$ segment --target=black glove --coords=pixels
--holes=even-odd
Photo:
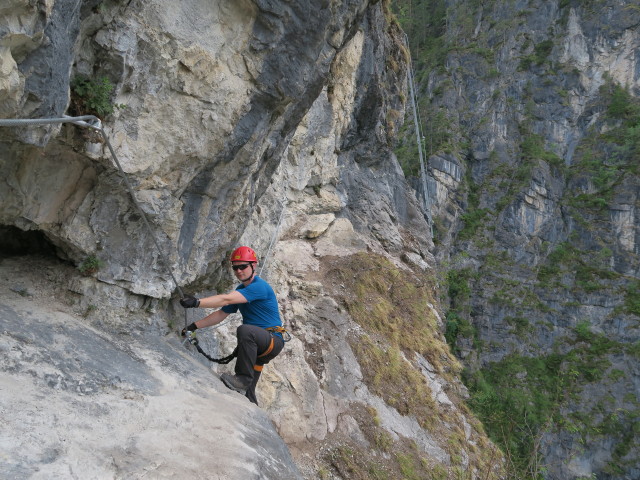
[[[194,308],[198,307],[200,303],[199,299],[195,297],[190,295],[186,295],[185,297],[180,299],[180,304],[185,308]]]
[[[198,329],[198,328],[194,322],[189,325],[182,330],[181,334],[183,337],[187,335],[187,333],[192,332]]]

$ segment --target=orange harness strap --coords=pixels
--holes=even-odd
[[[274,339],[272,335],[271,340],[269,346],[266,351],[259,355],[258,354],[258,358],[263,357],[269,354],[273,350],[274,346]]]
[[[263,357],[269,354],[273,350],[274,346],[274,339],[272,335],[270,343],[267,349],[262,354],[258,355],[258,358]],[[263,368],[263,365],[254,365],[254,367],[253,367],[255,371],[261,372]]]

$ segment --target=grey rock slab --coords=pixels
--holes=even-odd
[[[148,474],[150,478],[211,478],[230,479],[301,478],[286,446],[265,414],[241,396],[227,390],[206,366],[190,356],[176,338],[136,332],[116,334],[96,329],[80,318],[64,313],[54,300],[48,305],[17,295],[3,285],[0,297],[0,416],[0,470],[5,478],[140,478]]]

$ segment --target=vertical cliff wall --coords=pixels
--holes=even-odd
[[[434,206],[437,255],[448,267],[449,310],[447,314],[447,339],[470,370],[467,384],[472,388],[472,401],[494,438],[499,439],[521,471],[550,478],[637,478],[638,451],[639,229],[639,184],[637,128],[639,121],[639,11],[635,2],[470,2],[450,2],[426,2],[435,16],[423,28],[408,15],[405,22],[412,27],[426,142],[432,153],[429,159],[429,194]],[[407,15],[408,2],[399,2]]]
[[[114,475],[180,474],[186,462],[194,476],[218,469],[227,478],[396,478],[408,476],[499,478],[503,459],[465,405],[466,390],[459,380],[460,366],[444,342],[437,298],[439,280],[426,219],[391,150],[404,114],[407,51],[387,2],[347,1],[274,2],[270,1],[15,1],[2,7],[0,105],[5,118],[98,114],[151,228],[150,232],[127,192],[107,147],[98,137],[73,125],[0,129],[0,161],[7,177],[0,187],[0,217],[4,275],[3,348],[10,353],[11,364],[3,367],[5,385],[26,387],[5,399],[13,412],[11,430],[17,436],[27,418],[37,437],[55,436],[24,453],[12,446],[3,455],[12,471],[72,472],[77,475],[101,472]],[[213,367],[184,359],[187,348],[176,340],[175,333],[198,313],[183,318],[172,274],[185,292],[203,295],[232,288],[226,257],[232,247],[250,243],[261,256],[261,274],[274,284],[291,340],[282,354],[265,369],[258,393],[262,411],[224,389],[214,375],[229,367]],[[112,428],[113,438],[93,444],[93,457],[66,432],[82,432],[93,399]],[[237,318],[200,336],[202,345],[214,356],[231,351]],[[43,390],[61,412],[74,412],[74,422],[62,420],[49,429],[46,415],[33,406]],[[65,324],[75,325],[83,341],[73,359],[64,353],[70,333]],[[124,429],[119,419],[150,416],[159,420]],[[129,373],[116,374],[95,365],[94,357]],[[33,325],[53,325],[54,342]],[[48,318],[48,306],[71,316]],[[86,386],[84,374],[101,379]],[[199,430],[197,416],[210,416]],[[25,274],[13,277],[18,264]],[[114,445],[128,436],[124,448]]]

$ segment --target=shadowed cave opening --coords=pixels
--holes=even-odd
[[[30,230],[26,231],[14,226],[6,225],[0,225],[0,258],[15,256],[32,255],[36,254],[51,257],[60,260],[59,256],[56,253],[56,248],[42,231],[36,230]]]

